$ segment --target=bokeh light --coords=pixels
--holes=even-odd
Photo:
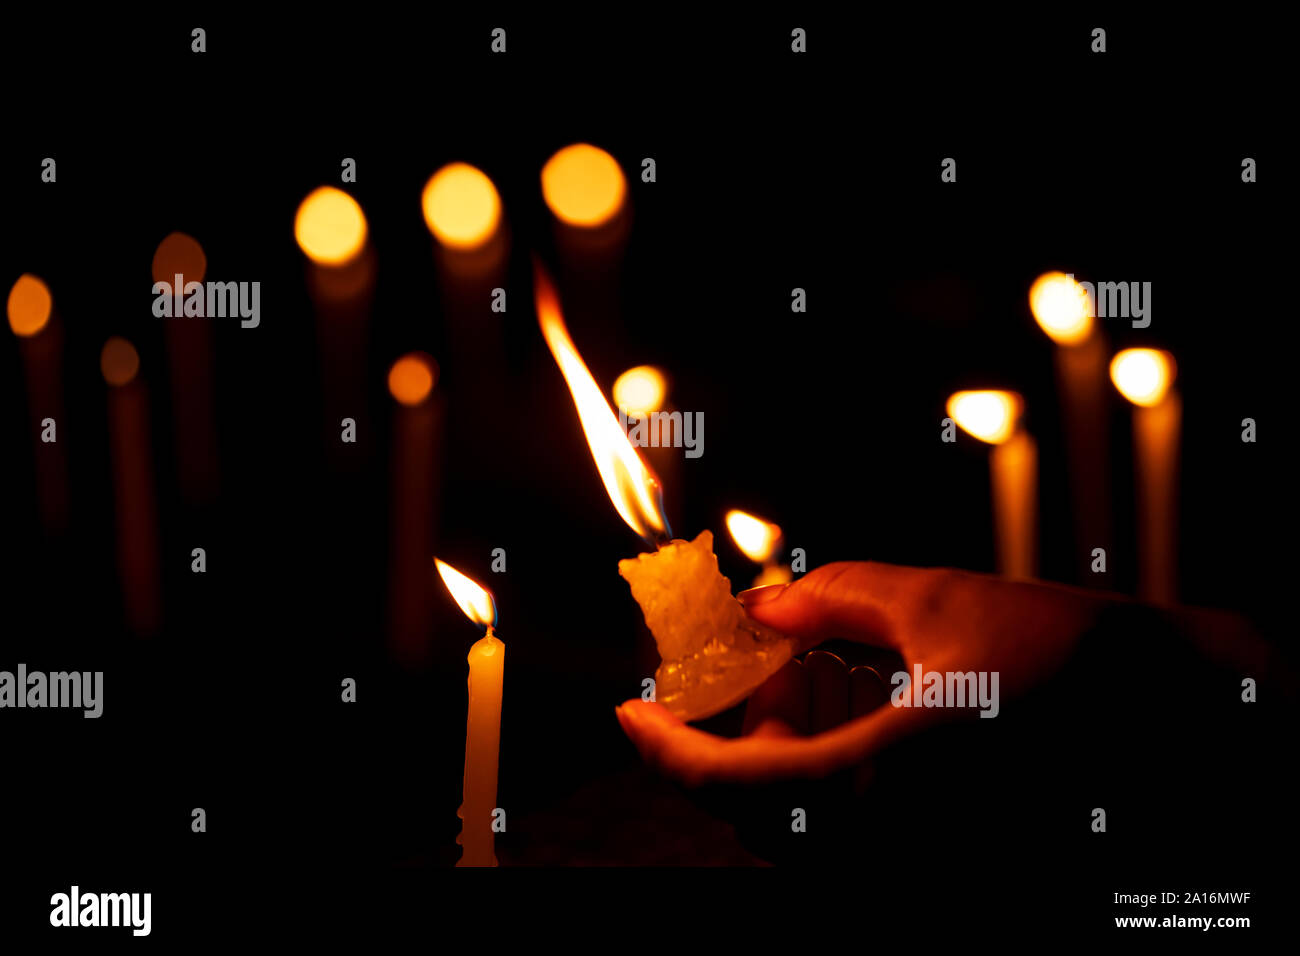
[[[108,385],[119,386],[129,384],[136,377],[139,367],[139,356],[134,346],[122,337],[115,336],[108,339],[101,351],[100,363],[103,376]]]
[[[626,179],[616,160],[607,152],[590,144],[580,143],[563,148],[553,155],[544,166],[541,175],[543,195],[548,206],[556,217],[569,224],[584,227],[596,227],[609,222],[622,208],[626,192]]]
[[[612,394],[616,408],[624,410],[630,418],[644,418],[649,414],[663,409],[667,389],[666,378],[660,370],[652,366],[643,365],[628,370],[618,377],[613,386]]]
[[[391,368],[388,377],[388,384],[390,392],[397,401],[406,406],[415,406],[420,404],[430,395],[436,379],[436,366],[431,358],[421,353],[411,353],[397,360]]]
[[[978,439],[993,444],[1001,444],[1014,434],[1023,404],[1021,397],[1013,392],[993,390],[955,392],[947,402],[947,414],[964,430]]]
[[[422,205],[426,225],[440,242],[450,248],[468,250],[479,248],[495,236],[501,217],[501,201],[497,190],[489,177],[477,168],[461,161],[440,168],[430,179],[423,190]]]
[[[1176,372],[1175,362],[1169,353],[1159,350],[1147,348],[1124,349],[1115,355],[1109,367],[1112,381],[1121,394],[1131,402],[1141,406],[1156,406],[1163,400],[1173,382]]]
[[[1057,271],[1041,275],[1032,285],[1029,295],[1031,310],[1037,323],[1058,345],[1076,345],[1086,340],[1092,331],[1093,321],[1086,288],[1068,275]]]
[[[13,332],[20,337],[34,336],[46,326],[52,314],[52,296],[46,284],[36,276],[29,274],[22,274],[11,288],[7,302],[8,321]]]
[[[343,266],[356,259],[365,246],[367,235],[366,219],[360,205],[350,195],[334,187],[324,186],[313,191],[301,203],[296,215],[294,227],[295,237],[302,251],[316,263],[329,266]]]

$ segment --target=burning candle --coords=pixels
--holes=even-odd
[[[781,527],[740,510],[730,510],[726,516],[726,524],[735,544],[750,560],[762,566],[762,570],[752,583],[753,587],[787,583],[792,580],[791,566],[781,564],[776,560],[784,541]]]
[[[108,398],[111,454],[113,466],[116,507],[118,556],[126,619],[131,630],[143,636],[153,635],[161,624],[161,589],[156,510],[148,425],[148,403],[142,383],[138,379],[140,357],[130,342],[120,337],[111,337],[103,346],[100,363],[103,376],[110,389]]]
[[[448,365],[470,381],[495,380],[496,387],[475,390],[475,420],[505,419],[509,414],[513,376],[501,374],[506,362],[503,302],[495,290],[507,288],[506,269],[509,240],[501,199],[494,183],[484,172],[464,162],[453,162],[438,169],[427,182],[420,198],[424,219],[433,239],[438,282],[445,314],[450,354]],[[496,437],[491,429],[471,428],[460,438],[468,445],[468,454],[482,458],[493,456]]]
[[[11,329],[18,338],[27,387],[37,482],[38,504],[43,524],[48,531],[57,532],[66,528],[68,517],[67,461],[60,433],[66,434],[61,385],[62,328],[55,315],[52,296],[46,284],[35,275],[25,274],[20,276],[11,289],[7,301],[7,314]],[[47,418],[54,422],[53,441],[42,440]]]
[[[619,573],[627,580],[657,642],[662,661],[655,674],[656,700],[685,721],[709,717],[740,702],[792,657],[795,642],[750,620],[731,593],[729,582],[719,571],[710,531],[703,531],[694,541],[672,539],[663,510],[660,482],[632,445],[569,336],[553,286],[539,267],[536,273],[536,295],[539,325],[570,391],[600,477],[616,510],[627,525],[659,549],[619,563]]]
[[[1133,431],[1136,492],[1135,501],[1138,524],[1138,594],[1143,600],[1170,605],[1177,602],[1177,565],[1176,542],[1179,440],[1181,424],[1181,398],[1172,387],[1176,374],[1176,363],[1168,352],[1146,348],[1132,348],[1117,352],[1110,365],[1111,379],[1121,394],[1133,404]]]
[[[1037,497],[1037,447],[1033,439],[1020,424],[1024,400],[1014,392],[985,390],[957,392],[948,399],[947,414],[967,433],[994,446],[989,457],[998,573],[1013,579],[1031,579],[1036,575]]]
[[[390,568],[389,637],[391,650],[398,659],[408,664],[421,662],[428,650],[428,636],[432,621],[432,597],[426,562],[433,549],[437,477],[436,459],[439,434],[440,410],[432,397],[439,369],[432,358],[421,353],[411,353],[397,360],[390,369],[387,386],[395,401],[392,440],[392,486],[390,522],[391,563]]]
[[[181,309],[174,309],[172,318],[164,320],[164,336],[167,348],[180,483],[185,497],[192,503],[208,502],[217,495],[217,467],[210,324],[201,318],[181,317]],[[179,300],[189,282],[203,282],[206,271],[206,255],[197,240],[183,233],[173,232],[164,238],[156,248],[152,262],[152,274],[154,282],[165,284]]]
[[[457,866],[496,866],[493,824],[496,806],[505,645],[493,632],[497,622],[496,606],[491,592],[435,557],[435,565],[447,589],[466,616],[485,629],[485,636],[472,645],[467,659],[469,664],[467,721],[462,805],[458,813],[463,822],[459,843],[464,849]]]
[[[1091,570],[1093,549],[1099,547],[1111,552],[1107,418],[1105,387],[1106,348],[1103,334],[1096,326],[1086,289],[1069,276],[1057,271],[1040,276],[1032,285],[1029,295],[1031,310],[1037,323],[1055,344],[1055,363],[1065,434],[1072,495],[1077,576],[1081,583],[1096,580]]]
[[[307,259],[306,281],[314,310],[321,352],[324,399],[323,435],[336,464],[357,462],[360,456],[346,454],[359,445],[340,441],[342,419],[351,418],[363,439],[370,431],[364,372],[366,361],[369,315],[375,275],[375,258],[370,244],[367,221],[360,205],[352,196],[335,187],[323,186],[311,192],[300,204],[294,222],[295,239]]]

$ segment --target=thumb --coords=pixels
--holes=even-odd
[[[738,596],[748,616],[757,622],[797,639],[804,646],[832,637],[846,638],[884,647],[898,648],[897,621],[899,610],[914,599],[929,572],[925,570],[871,562],[839,562],[818,567],[792,584],[747,590]]]

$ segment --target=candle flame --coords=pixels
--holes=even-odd
[[[29,274],[22,274],[10,290],[7,305],[8,318],[11,328],[16,335],[23,337],[31,337],[39,332],[47,325],[52,313],[52,297],[46,284],[36,276]]]
[[[1145,406],[1156,406],[1163,400],[1173,382],[1176,372],[1176,365],[1171,355],[1165,351],[1146,348],[1133,348],[1123,350],[1116,354],[1110,365],[1110,372],[1113,383],[1123,396],[1136,405]]]
[[[352,196],[335,187],[323,186],[313,191],[301,202],[295,218],[294,233],[299,246],[310,259],[321,266],[340,267],[355,261],[365,247],[367,236],[366,218],[360,206]]]
[[[594,460],[611,501],[624,521],[645,539],[655,541],[671,537],[663,511],[661,487],[657,478],[635,450],[569,336],[554,288],[539,266],[535,278],[537,312],[542,333],[568,385]]]
[[[660,370],[652,366],[644,365],[627,370],[616,379],[612,391],[615,406],[625,411],[629,418],[643,418],[656,411],[662,410],[667,391],[666,378]]]
[[[447,589],[462,611],[474,622],[485,628],[495,627],[497,622],[496,606],[491,592],[446,563],[435,557],[435,565]]]
[[[1029,293],[1031,310],[1037,323],[1058,345],[1076,345],[1087,339],[1092,330],[1093,322],[1086,288],[1069,276],[1059,272],[1050,272],[1039,277],[1033,284]]]
[[[964,430],[976,438],[991,444],[999,444],[1007,440],[1014,433],[1023,405],[1021,397],[1013,392],[993,390],[955,392],[947,402],[947,414]]]
[[[752,561],[762,563],[771,559],[779,548],[782,540],[782,532],[780,527],[755,516],[739,510],[730,510],[726,516],[726,523],[729,531],[738,548]]]

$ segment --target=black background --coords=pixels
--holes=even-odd
[[[558,264],[537,173],[555,148],[584,139],[610,150],[628,174],[634,218],[620,273],[559,276],[573,336],[600,384],[645,361],[670,370],[676,407],[705,414],[705,449],[664,492],[690,538],[739,506],[779,521],[813,566],[847,558],[993,570],[985,453],[974,441],[938,442],[944,399],[958,387],[1016,388],[1040,447],[1043,577],[1070,581],[1075,557],[1050,345],[1028,314],[1027,287],[1044,270],[1153,283],[1153,326],[1142,332],[1108,320],[1112,348],[1153,343],[1176,353],[1184,405],[1180,577],[1184,601],[1244,611],[1272,636],[1289,590],[1290,483],[1282,463],[1292,342],[1273,48],[1268,29],[1076,16],[843,20],[828,13],[701,16],[628,9],[606,19],[379,15],[278,24],[177,15],[145,24],[14,24],[5,34],[4,287],[29,270],[48,282],[66,331],[64,444],[72,472],[70,530],[51,537],[38,524],[29,411],[14,337],[1,347],[5,612],[3,668],[105,670],[105,716],[26,710],[4,712],[5,867],[21,888],[7,922],[47,926],[49,894],[69,887],[153,890],[156,935],[213,922],[199,888],[254,886],[232,904],[273,920],[277,895],[359,892],[394,879],[451,895],[464,734],[464,655],[477,634],[440,590],[424,662],[403,667],[384,645],[392,409],[384,374],[397,356],[421,348],[442,364],[437,553],[493,588],[508,652],[499,798],[511,821],[497,848],[504,864],[756,863],[721,822],[642,770],[610,710],[639,691],[638,611],[615,567],[640,547],[606,500],[561,378],[539,335],[531,301],[531,254]],[[1142,789],[1112,797],[1220,832],[1213,855],[1191,853],[1204,829],[1158,840],[1113,826],[1119,864],[1083,843],[1091,794],[1071,793],[1052,830],[978,837],[973,860],[938,856],[929,878],[951,877],[960,894],[897,885],[886,862],[823,837],[813,862],[929,911],[984,892],[999,918],[1072,911],[1103,925],[1142,860],[1160,888],[1263,889],[1262,832],[1203,797]],[[343,461],[326,444],[317,330],[291,225],[301,198],[337,178],[341,157],[353,157],[379,269],[364,362],[368,427]],[[146,293],[155,245],[178,228],[203,243],[211,279],[262,282],[262,326],[212,319],[219,496],[197,507],[179,493],[162,330]],[[164,630],[147,643],[128,634],[119,604],[101,346],[114,333],[136,342],[149,395],[164,577]],[[418,195],[429,174],[455,158],[478,164],[499,185],[512,237],[507,302],[497,354],[474,352],[445,314]],[[1128,406],[1112,395],[1111,444],[1117,537],[1107,588],[1134,589]],[[590,894],[597,880],[526,878],[504,883],[529,900]],[[1281,756],[1280,714],[1251,720],[1249,754]],[[1205,772],[1255,780],[1230,735]],[[738,590],[755,570],[720,536],[719,561]],[[1207,880],[1160,861],[1179,840]],[[809,30],[809,54],[788,52],[793,25]],[[1088,53],[1094,25],[1107,26],[1109,53]],[[489,53],[489,30],[508,28],[507,55]],[[788,312],[792,287],[808,289],[808,314]],[[1258,159],[1260,183],[1240,183],[1242,157]],[[58,184],[39,182],[42,157],[58,159]],[[207,54],[189,52],[193,25],[207,27]],[[358,704],[339,703],[342,678],[358,680]],[[939,162],[957,158],[958,183],[939,183]],[[1258,420],[1259,443],[1240,442],[1241,418]],[[207,550],[207,574],[189,572],[191,547]],[[639,182],[641,157],[656,158],[658,182]],[[493,547],[507,549],[508,573],[489,573]],[[189,832],[194,806],[207,809],[208,834]],[[681,875],[684,895],[719,883]],[[1014,862],[1032,844],[1043,871]],[[947,803],[930,780],[917,798]]]

